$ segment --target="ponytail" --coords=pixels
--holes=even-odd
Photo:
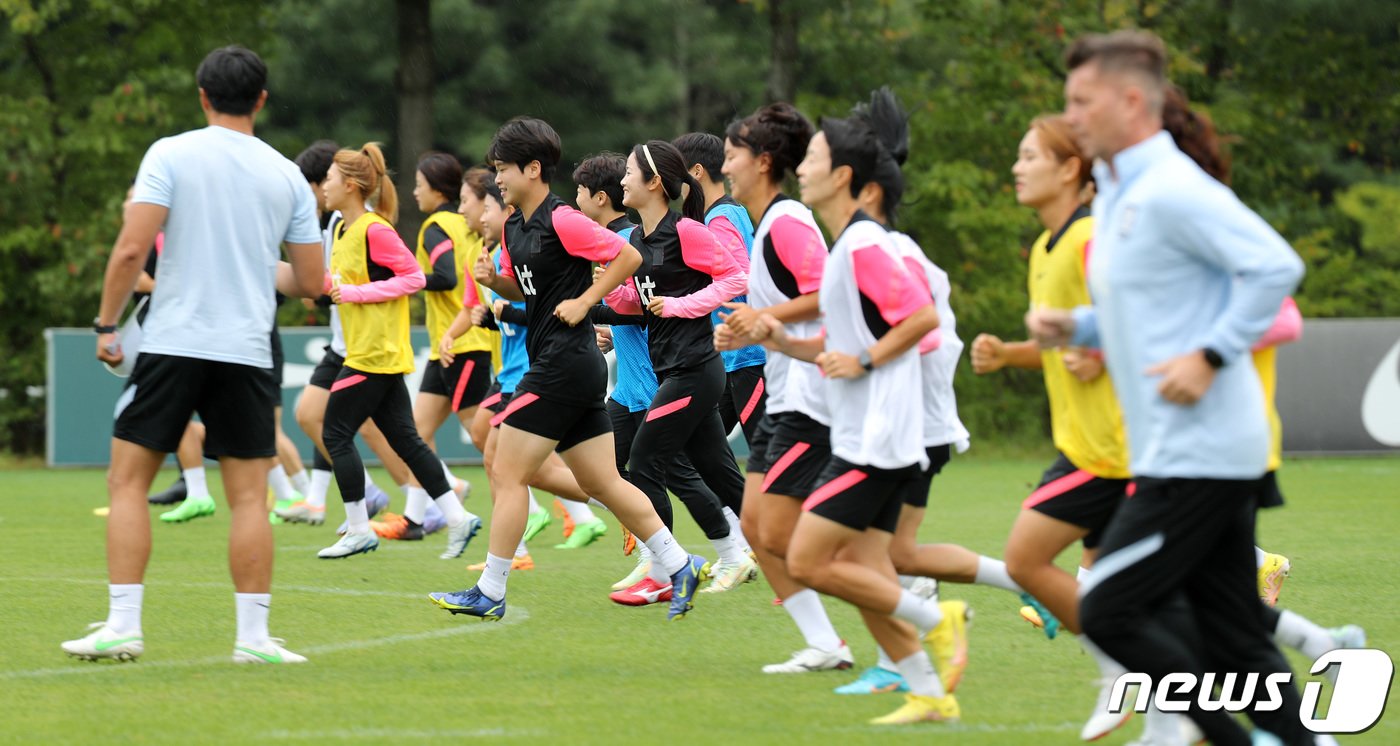
[[[368,143],[359,150],[342,149],[336,153],[334,160],[347,182],[354,184],[366,201],[374,203],[374,212],[394,224],[398,215],[398,204],[396,190],[389,176],[383,153],[377,143]]]
[[[706,205],[703,190],[699,183],[688,171],[680,151],[670,143],[662,140],[652,140],[634,147],[633,154],[637,160],[644,183],[655,177],[660,176],[663,195],[667,203],[680,197],[683,184],[689,189],[682,207],[683,216],[703,223]]]

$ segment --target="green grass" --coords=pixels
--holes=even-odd
[[[181,526],[157,524],[143,619],[148,651],[137,664],[99,665],[66,659],[57,645],[105,616],[104,521],[91,513],[106,502],[102,472],[19,469],[0,472],[0,624],[8,635],[0,661],[0,689],[7,704],[0,742],[135,743],[423,742],[465,739],[527,743],[665,742],[679,744],[926,742],[969,744],[1073,744],[1092,701],[1094,667],[1072,639],[1046,640],[1017,617],[1018,602],[1002,590],[945,585],[944,598],[966,598],[975,609],[971,666],[958,694],[965,718],[959,726],[878,729],[864,722],[897,706],[894,697],[840,697],[829,692],[855,672],[766,677],[758,669],[802,646],[799,635],[761,582],[721,596],[701,596],[697,610],[682,623],[666,624],[662,608],[627,609],[607,602],[607,587],[632,566],[619,552],[615,526],[600,544],[578,552],[556,550],[558,523],[535,541],[536,570],[512,577],[509,616],[499,625],[453,617],[431,606],[423,594],[471,585],[464,561],[440,561],[441,535],[422,543],[385,543],[376,554],[332,562],[317,560],[313,552],[333,541],[332,527],[276,526],[277,557],[271,630],[313,661],[302,667],[235,667],[227,662],[234,634],[233,602],[225,564],[227,511]],[[1291,558],[1294,572],[1283,591],[1283,604],[1327,626],[1353,621],[1367,628],[1374,646],[1390,650],[1400,633],[1395,613],[1400,460],[1294,460],[1282,472],[1290,507],[1262,516],[1262,544]],[[979,457],[957,459],[937,481],[923,539],[953,541],[999,556],[1012,519],[1045,459]],[[862,665],[874,662],[874,648],[849,606],[828,599],[828,609]],[[1400,743],[1400,716],[1393,716],[1351,743]],[[489,502],[481,470],[458,469],[476,485],[469,507],[485,513]],[[682,518],[681,540],[709,552],[695,527]],[[1141,729],[1132,723],[1103,743],[1124,744]],[[486,551],[480,538],[467,552],[474,561]]]

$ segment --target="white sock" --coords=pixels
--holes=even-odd
[[[109,614],[106,625],[110,632],[123,635],[137,635],[141,633],[141,616],[144,584],[109,584]]]
[[[526,544],[522,539],[515,550],[514,557],[523,557],[528,556],[529,552]]]
[[[187,499],[202,499],[210,497],[207,482],[207,476],[205,467],[201,465],[193,468],[183,470],[182,474],[186,483]]]
[[[1084,584],[1091,573],[1091,569],[1081,566],[1077,569],[1076,580],[1080,585]]]
[[[448,526],[453,527],[459,526],[462,522],[478,517],[464,509],[455,493],[450,490],[442,495],[433,498],[433,502],[441,509]]]
[[[728,565],[738,565],[746,558],[746,554],[732,534],[730,536],[711,541],[718,554],[718,559]]]
[[[237,626],[237,642],[257,645],[269,642],[268,619],[270,604],[270,593],[235,593]]]
[[[653,553],[653,568],[659,567],[664,573],[667,580],[672,575],[681,570],[689,560],[689,555],[685,550],[675,539],[669,530],[663,526],[651,537],[644,541]]]
[[[268,477],[269,484],[273,490],[275,495],[278,500],[288,500],[292,499],[294,492],[290,481],[283,466],[280,463],[275,465],[269,470]]]
[[[1282,610],[1274,634],[1277,642],[1300,652],[1311,661],[1315,660],[1323,654],[1337,647],[1335,640],[1325,629],[1298,614],[1288,610]]]
[[[542,508],[536,499],[532,490],[527,485],[527,493],[529,504],[529,512],[533,513],[543,510]]]
[[[406,483],[398,485],[401,492],[406,496],[408,495],[410,490],[413,489],[411,483]],[[369,478],[368,473],[366,470],[366,479],[368,484]]]
[[[505,596],[508,577],[511,569],[512,562],[511,558],[502,558],[488,553],[486,559],[486,566],[477,584],[478,590],[484,595],[494,601],[501,601]]]
[[[305,469],[303,469],[289,476],[293,488],[304,496],[309,489],[309,480]]]
[[[565,510],[575,525],[592,522],[598,520],[594,513],[587,504],[564,499],[559,499]]]
[[[883,648],[877,645],[878,657],[877,666],[882,669],[891,672],[899,672],[899,669],[894,662],[888,655]]]
[[[839,650],[843,643],[826,613],[819,594],[809,588],[792,594],[783,600],[783,607],[793,620],[809,647],[828,652]]]
[[[653,556],[650,548],[645,543],[641,543],[637,546],[640,553],[640,559],[650,562]]]
[[[734,538],[739,543],[741,550],[745,553],[751,552],[751,547],[743,533],[739,516],[729,507],[723,507],[722,511],[731,529],[730,536]]]
[[[1095,660],[1100,670],[1101,678],[1110,681],[1116,680],[1119,676],[1127,672],[1126,668],[1104,652],[1085,635],[1081,634],[1077,636],[1081,645]]]
[[[425,520],[427,506],[431,499],[425,489],[410,486],[407,491],[405,508],[403,514],[406,519],[421,525]]]
[[[305,494],[308,505],[318,508],[325,508],[326,497],[333,473],[327,470],[312,470],[309,491]]]
[[[919,629],[931,629],[938,625],[942,618],[942,614],[937,604],[930,602],[906,589],[901,589],[900,599],[892,615],[896,618],[909,622]]]
[[[979,556],[975,580],[976,584],[988,585],[1019,593],[1024,592],[1022,588],[1012,580],[1003,561],[984,556]]]
[[[941,682],[926,651],[921,649],[899,661],[895,664],[902,675],[912,694],[931,697],[941,697],[945,695]]]
[[[448,482],[449,488],[454,489],[462,481],[453,475],[445,461],[439,460],[444,476]]]
[[[370,532],[368,513],[364,499],[344,503],[348,524],[347,533],[362,534]]]
[[[1263,567],[1267,557],[1267,553],[1263,549],[1256,545],[1254,548],[1256,563],[1256,569]]]

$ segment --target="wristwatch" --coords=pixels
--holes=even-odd
[[[1224,361],[1221,355],[1215,349],[1208,347],[1204,347],[1201,352],[1204,359],[1212,369],[1218,370],[1224,366]]]
[[[858,357],[858,361],[864,370],[868,372],[873,371],[874,365],[869,350],[867,349],[861,351]]]
[[[96,334],[108,334],[115,333],[118,327],[115,325],[103,325],[101,322],[100,316],[93,318],[93,329]]]

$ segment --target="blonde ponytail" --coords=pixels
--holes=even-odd
[[[372,142],[366,144],[359,150],[342,149],[336,153],[334,160],[346,181],[355,185],[367,202],[373,203],[375,213],[395,224],[398,216],[398,201],[395,187],[389,175],[383,154],[378,144]]]

